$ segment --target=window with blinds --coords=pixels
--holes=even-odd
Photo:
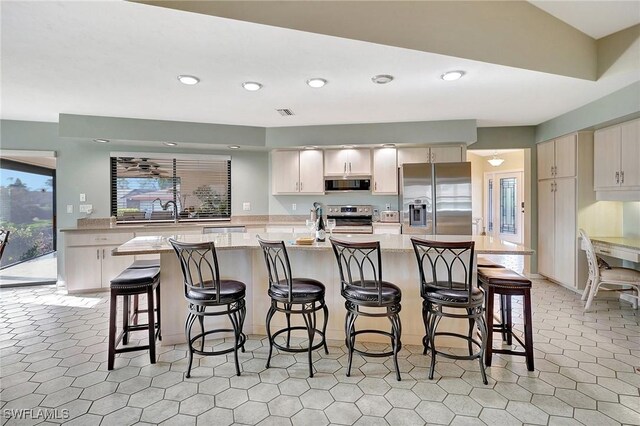
[[[111,158],[111,215],[117,217],[118,222],[145,221],[173,221],[177,210],[178,221],[228,219],[231,215],[231,159],[187,158],[139,158],[119,156]]]

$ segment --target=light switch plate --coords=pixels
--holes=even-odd
[[[92,210],[92,205],[90,204],[83,204],[79,205],[79,212],[82,213],[90,213]]]
[[[74,209],[73,210],[73,205],[66,205],[67,209],[66,210],[68,214],[72,214]]]
[[[251,203],[249,202],[243,202],[243,211],[250,211],[251,209]]]
[[[85,193],[81,193],[79,199],[80,202],[86,202],[86,195]]]

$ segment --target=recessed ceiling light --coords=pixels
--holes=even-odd
[[[396,145],[392,143],[387,143],[382,145],[383,148],[394,148]]]
[[[163,145],[168,146],[177,146],[178,144],[174,142],[163,142]]]
[[[249,91],[257,91],[261,89],[263,87],[261,83],[255,82],[245,82],[243,83],[242,84],[243,88]]]
[[[313,150],[318,149],[318,146],[305,146],[304,149],[307,150]]]
[[[441,79],[445,80],[446,81],[454,81],[459,79],[463,76],[464,76],[465,72],[460,70],[455,70],[457,71],[450,71],[445,73],[441,75]]]
[[[240,149],[240,146],[236,145],[229,145],[228,148],[231,149]]]
[[[372,82],[378,84],[386,84],[390,82],[394,79],[394,77],[390,75],[376,75],[371,78]]]
[[[354,145],[343,145],[340,147],[347,149],[351,149],[355,147]]]
[[[94,142],[99,143],[109,143],[110,141],[106,139],[93,139]]]
[[[307,80],[307,83],[310,87],[315,88],[320,88],[327,84],[327,80],[326,80],[322,78],[314,78]]]
[[[186,85],[194,85],[199,83],[200,82],[200,78],[190,75],[180,75],[177,77],[180,82]]]

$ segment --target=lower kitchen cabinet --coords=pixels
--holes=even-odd
[[[373,224],[373,234],[379,235],[380,234],[394,234],[398,235],[401,234],[401,223],[383,223],[377,222]]]
[[[68,292],[76,292],[108,288],[111,280],[119,274],[133,262],[133,258],[128,256],[113,256],[110,251],[134,237],[134,233],[121,233],[110,232],[102,234],[74,234],[66,233],[65,238],[65,280]]]

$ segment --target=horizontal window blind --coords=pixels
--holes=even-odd
[[[149,158],[111,157],[111,214],[117,217],[119,222],[132,221],[172,221],[177,208],[178,220],[200,220],[226,218],[231,217],[231,161],[226,159],[168,158]]]

